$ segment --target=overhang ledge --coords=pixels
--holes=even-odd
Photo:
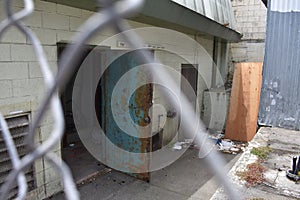
[[[174,2],[170,0],[145,0],[145,4],[141,12],[135,17],[131,18],[131,20],[148,24],[160,27],[167,28],[182,32],[189,34],[197,34],[202,33],[214,36],[225,40],[231,42],[237,42],[241,40],[242,36],[240,33],[205,16],[198,13],[192,10]],[[43,1],[54,2],[60,4],[66,5],[87,10],[96,11],[98,7],[96,0],[45,0]]]

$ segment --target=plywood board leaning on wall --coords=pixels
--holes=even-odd
[[[226,125],[225,137],[232,140],[245,141],[251,141],[256,133],[259,108],[260,96],[262,80],[262,67],[263,63],[259,62],[255,63],[237,63],[235,67],[232,90],[230,100],[229,110]]]

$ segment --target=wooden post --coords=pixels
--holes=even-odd
[[[248,141],[252,140],[256,132],[258,116],[259,109],[260,95],[262,80],[262,67],[263,63],[257,63],[237,63],[235,69],[234,73],[233,84],[231,93],[229,110],[226,125],[225,138],[233,140],[244,141]]]

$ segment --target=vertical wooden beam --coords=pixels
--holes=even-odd
[[[230,99],[230,103],[226,126],[225,137],[232,140],[245,141],[249,141],[253,138],[256,133],[257,122],[258,118],[259,107],[261,86],[262,82],[262,63],[237,63],[235,69],[232,90]]]

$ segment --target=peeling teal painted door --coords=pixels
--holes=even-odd
[[[101,52],[101,62],[109,67],[104,72],[99,82],[96,97],[96,107],[98,120],[107,137],[109,142],[105,146],[105,163],[117,169],[126,172],[142,180],[149,181],[150,176],[148,171],[151,151],[151,132],[149,108],[152,106],[152,84],[149,84],[150,78],[148,74],[142,70],[134,70],[145,64],[139,55],[138,50],[129,52],[123,51],[112,50]],[[150,137],[145,137],[146,134]],[[99,105],[97,109],[97,104]]]

